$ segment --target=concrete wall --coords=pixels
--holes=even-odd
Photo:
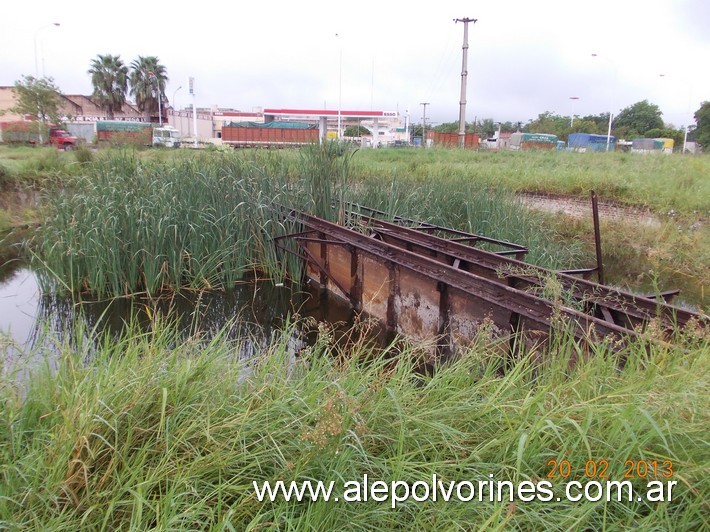
[[[180,131],[180,136],[184,143],[186,141],[194,140],[195,136],[193,115],[191,109],[178,111],[168,110],[168,124]],[[201,143],[212,142],[214,135],[214,130],[212,117],[201,113],[197,113],[197,140]]]
[[[9,109],[15,106],[16,102],[14,92],[14,87],[0,87],[0,122],[6,122],[23,120],[24,116],[9,112]]]

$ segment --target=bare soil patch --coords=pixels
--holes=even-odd
[[[572,196],[531,193],[523,193],[518,196],[525,206],[547,212],[561,214],[581,219],[586,218],[591,220],[592,216],[591,200]],[[647,208],[627,206],[614,202],[597,200],[600,220],[633,223],[638,223],[648,226],[657,227],[661,225],[661,219]]]

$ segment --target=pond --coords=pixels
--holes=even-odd
[[[244,282],[225,292],[191,291],[151,300],[137,297],[102,300],[83,299],[80,303],[67,298],[41,295],[35,273],[22,260],[14,259],[0,265],[0,368],[5,372],[29,368],[48,358],[51,365],[56,356],[54,342],[77,330],[96,330],[117,338],[125,331],[128,322],[133,321],[143,331],[149,331],[157,315],[176,322],[179,335],[185,338],[198,334],[207,341],[220,331],[224,331],[231,340],[241,339],[239,356],[246,357],[253,355],[263,348],[292,316],[311,317],[318,322],[332,323],[336,331],[348,332],[353,322],[354,314],[350,305],[315,288],[303,288],[260,281]],[[317,331],[304,327],[299,328],[293,340],[294,351],[313,343]]]

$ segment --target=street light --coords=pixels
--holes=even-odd
[[[570,129],[572,129],[574,120],[574,106],[573,104],[571,120],[570,125]],[[573,101],[573,103],[580,99],[580,97],[576,96],[572,96],[568,98]]]
[[[149,70],[148,72],[149,76],[149,79],[156,81],[157,89],[158,100],[159,122],[159,127],[162,127],[163,123],[162,122],[162,106],[161,102],[162,98],[162,94],[160,88],[159,82],[156,76],[153,71]]]
[[[34,48],[35,70],[35,82],[39,81],[39,69],[37,55],[37,38],[40,31],[46,28],[54,26],[57,27],[61,24],[55,21],[54,23],[47,24],[40,27],[35,31],[34,38]],[[42,144],[43,142],[42,129],[43,118],[40,107],[39,96],[39,91],[37,94],[37,106],[38,128],[38,135],[39,143]],[[43,59],[43,78],[44,76],[44,57]]]
[[[607,137],[606,151],[608,152],[610,147],[610,142],[611,132],[612,126],[613,114],[610,110],[609,115],[609,119]],[[595,53],[591,53],[592,57],[597,58],[595,57],[599,57],[599,55]],[[612,68],[614,68],[614,73],[616,79],[616,70],[614,66],[611,62],[612,61],[608,61],[612,64]]]
[[[173,101],[173,107],[176,108],[176,93],[183,88],[180,86],[174,91],[173,96],[172,103]]]
[[[342,104],[342,41],[339,37],[339,33],[336,33],[335,36],[337,38],[340,45],[339,54],[339,88],[338,111],[338,120],[337,124],[338,134],[338,139],[342,138],[341,137],[341,130],[342,118],[341,114]]]
[[[688,88],[688,97],[687,104],[686,115],[690,116],[690,110],[691,102],[692,98],[693,88],[692,82],[687,82],[686,80],[685,84]],[[684,136],[682,153],[685,154],[686,150],[687,143],[688,129],[689,126],[685,126],[681,125],[681,129],[684,129]],[[661,78],[667,78],[666,74],[662,73],[658,75]]]
[[[177,110],[176,97],[177,92],[182,89],[182,86],[180,86],[174,91],[173,96],[172,102],[173,108],[173,125],[175,125],[175,111]],[[181,129],[182,131],[182,118],[180,115],[180,134],[182,134]],[[178,112],[179,114],[179,109]]]
[[[34,48],[35,70],[36,78],[40,77],[39,76],[39,71],[37,51],[37,38],[40,31],[46,28],[54,26],[55,27],[59,27],[60,23],[56,22],[52,22],[54,23],[47,24],[40,27],[35,31],[34,38]],[[43,77],[44,75],[44,57],[43,59]]]

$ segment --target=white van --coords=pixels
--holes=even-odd
[[[175,128],[168,126],[166,127],[162,127],[154,128],[153,132],[152,145],[155,147],[161,146],[168,147],[172,147],[176,148],[180,146],[180,132]]]

